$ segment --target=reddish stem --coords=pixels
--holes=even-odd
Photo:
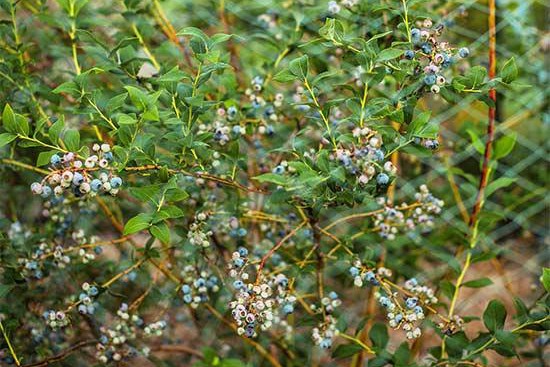
[[[470,228],[474,227],[477,221],[477,218],[481,209],[485,191],[488,182],[490,159],[491,161],[492,147],[494,140],[496,113],[496,107],[489,107],[489,117],[487,131],[487,137],[479,186],[477,195],[469,221]],[[489,0],[489,78],[493,79],[496,74],[496,0]],[[489,97],[496,106],[497,97],[495,88],[489,91]]]

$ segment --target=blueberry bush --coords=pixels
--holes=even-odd
[[[448,30],[469,17],[464,8],[453,2],[414,0],[265,1],[55,0],[0,0],[0,164],[0,265],[0,366],[325,366],[544,366],[548,340],[550,271],[540,263],[529,294],[512,294],[512,305],[497,296],[486,297],[475,313],[461,309],[461,299],[483,293],[503,276],[500,272],[476,277],[471,268],[499,261],[499,243],[490,240],[490,232],[502,223],[502,213],[486,207],[489,196],[516,202],[507,193],[516,178],[500,174],[499,164],[513,155],[517,134],[497,129],[501,119],[499,99],[504,93],[518,96],[533,87],[523,82],[515,57],[497,57],[495,2],[489,0],[482,15],[489,34],[488,47],[470,51],[468,43]],[[445,111],[468,100],[487,117],[467,130],[469,144],[459,145],[439,134],[442,123],[456,124]],[[449,164],[449,157],[472,147],[476,154],[463,166]],[[459,209],[462,220],[444,221],[449,200]],[[446,180],[416,180],[432,170],[445,172]]]

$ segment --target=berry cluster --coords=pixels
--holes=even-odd
[[[232,254],[232,262],[229,266],[229,275],[234,279],[233,286],[237,293],[234,300],[229,303],[229,306],[232,311],[232,315],[237,325],[237,334],[249,337],[253,337],[257,335],[257,329],[264,330],[271,328],[274,323],[286,325],[279,315],[281,308],[283,315],[288,315],[294,311],[294,304],[297,298],[291,294],[289,288],[288,279],[282,273],[267,279],[259,277],[256,282],[249,282],[250,277],[248,273],[244,271],[245,267],[248,262],[248,252],[245,248],[241,247],[237,251]]]
[[[359,0],[341,0],[339,4],[337,1],[330,0],[328,4],[328,12],[331,14],[338,14],[341,10],[341,6],[343,6],[347,8],[351,8],[359,3]]]
[[[443,71],[451,66],[456,61],[456,55],[462,58],[468,57],[469,53],[468,48],[462,48],[457,51],[446,42],[439,41],[438,38],[445,27],[441,24],[434,27],[431,19],[425,19],[422,23],[422,28],[411,28],[410,35],[414,48],[405,51],[404,56],[408,60],[418,59],[423,66],[422,71],[424,75],[423,80],[424,84],[427,85],[432,93],[439,93],[440,87],[446,84],[446,78],[442,75]]]
[[[209,299],[209,292],[218,292],[220,288],[218,283],[220,282],[217,277],[204,270],[199,273],[197,278],[197,271],[195,267],[191,265],[186,265],[182,271],[183,283],[181,287],[182,297],[184,302],[193,308],[197,308],[200,303],[207,302]]]
[[[362,264],[361,260],[354,260],[352,266],[348,270],[350,274],[354,279],[354,285],[358,287],[362,287],[365,283],[375,286],[380,286],[380,279],[387,278],[392,276],[391,270],[384,267],[380,267],[377,269],[371,269]]]
[[[143,327],[143,333],[147,336],[160,336],[167,325],[165,321],[162,320],[149,325],[145,325],[143,320],[137,315],[131,314],[128,305],[123,302],[117,312],[117,317],[113,327],[109,328],[104,326],[100,328],[101,335],[99,341],[96,345],[96,358],[102,363],[115,362],[120,361],[124,358],[129,358],[134,357],[140,354],[147,356],[150,351],[148,347],[144,347],[140,350],[136,349],[134,341],[138,337],[138,333]],[[128,344],[132,340],[132,345]]]
[[[211,230],[207,230],[208,225],[207,221],[208,217],[207,213],[202,212],[195,214],[194,222],[190,226],[187,235],[190,244],[201,247],[206,248],[210,246],[210,238],[213,233]]]
[[[50,245],[44,241],[41,241],[35,251],[34,249],[29,259],[25,257],[18,258],[18,262],[21,267],[21,275],[25,278],[43,279],[44,273],[45,259],[52,259],[51,263],[57,268],[62,269],[66,267],[72,260],[69,254],[75,252],[74,250],[79,247],[77,254],[82,264],[88,263],[96,258],[96,255],[100,254],[102,250],[100,246],[92,246],[99,239],[95,236],[91,236],[89,240],[85,237],[84,231],[82,229],[72,232],[71,238],[75,245],[64,247],[60,245]],[[89,251],[88,249],[93,247],[93,250]]]
[[[52,155],[50,160],[52,172],[47,175],[41,182],[35,182],[31,184],[31,190],[33,194],[40,195],[44,198],[49,198],[53,193],[56,197],[60,197],[67,191],[73,193],[75,197],[82,197],[86,195],[95,195],[100,192],[109,193],[113,196],[117,194],[122,184],[122,179],[114,174],[108,169],[110,164],[113,160],[113,155],[108,144],[94,144],[92,149],[96,154],[91,155],[83,161],[74,153],[70,152],[63,155],[56,154]],[[97,173],[94,179],[92,172]]]
[[[100,290],[95,286],[91,285],[88,283],[83,283],[82,288],[83,292],[79,294],[79,301],[78,310],[80,314],[86,315],[90,315],[94,314],[97,305],[94,301],[94,298],[98,296]]]
[[[69,323],[69,319],[66,314],[62,311],[49,310],[44,312],[42,316],[46,320],[46,324],[51,328],[55,330],[56,329],[62,328],[68,325]]]
[[[336,292],[332,291],[328,296],[321,299],[321,305],[319,306],[313,304],[309,307],[316,312],[322,314],[322,320],[316,327],[312,329],[312,337],[314,344],[319,346],[322,348],[327,349],[332,347],[334,337],[338,335],[337,320],[333,315],[334,310],[342,304]]]
[[[389,326],[396,330],[401,329],[405,331],[407,339],[414,339],[419,337],[421,333],[418,323],[425,318],[425,313],[422,305],[428,305],[437,303],[437,299],[434,295],[434,291],[430,287],[419,285],[417,279],[413,278],[406,281],[404,285],[405,294],[403,297],[403,305],[399,300],[399,296],[398,292],[391,292],[389,288],[385,288],[384,292],[377,292],[375,295],[381,305],[387,309],[387,317],[389,321]]]
[[[348,148],[338,148],[329,158],[335,160],[344,166],[348,173],[357,177],[357,180],[360,185],[366,185],[375,176],[377,185],[384,187],[390,183],[390,177],[395,175],[396,169],[394,165],[389,161],[383,163],[385,156],[382,146],[383,142],[382,138],[377,132],[366,127],[362,128],[357,127],[353,131],[353,136],[358,139],[358,144]]]
[[[443,201],[433,196],[429,191],[426,185],[421,185],[418,192],[415,195],[416,202],[410,205],[403,203],[400,205],[393,207],[389,205],[384,197],[380,197],[377,201],[379,205],[383,206],[383,210],[376,215],[374,223],[381,237],[387,239],[391,240],[395,239],[396,235],[405,230],[412,231],[419,227],[423,230],[429,230],[434,226],[433,215],[439,214],[444,203]]]

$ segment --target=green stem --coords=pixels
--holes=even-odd
[[[8,346],[8,348],[17,366],[20,366],[21,364],[19,359],[18,358],[14,348],[13,347],[10,341],[2,323],[1,318],[0,321],[0,328],[4,338]]]
[[[338,333],[338,335],[345,339],[352,341],[360,346],[368,353],[372,354],[376,354],[372,348],[371,348],[360,340],[356,338],[351,336],[344,333]]]
[[[337,147],[336,141],[332,133],[332,130],[330,126],[330,123],[327,117],[324,113],[313,90],[308,81],[306,77],[304,80],[304,85],[308,91],[324,123],[333,146],[336,151]]]
[[[403,17],[406,29],[408,42],[411,43],[412,41],[411,32],[409,22],[408,13],[408,9],[407,5],[406,0],[402,0],[403,8],[404,12],[404,16]]]

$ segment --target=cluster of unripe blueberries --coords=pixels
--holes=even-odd
[[[416,202],[409,205],[403,202],[401,205],[393,206],[383,197],[377,198],[377,203],[384,209],[375,215],[374,220],[374,224],[379,234],[382,238],[391,240],[395,239],[398,234],[405,233],[412,233],[415,229],[419,228],[424,231],[430,230],[434,224],[434,215],[438,215],[441,212],[444,202],[431,194],[426,185],[421,185],[418,192],[415,195]]]
[[[392,328],[396,330],[400,329],[404,330],[408,339],[413,339],[418,338],[421,334],[421,330],[419,324],[425,317],[425,313],[422,305],[428,305],[437,303],[438,299],[434,296],[434,290],[424,285],[420,285],[416,278],[412,278],[406,281],[403,288],[398,288],[404,293],[394,292],[385,280],[393,275],[389,269],[382,267],[375,269],[366,267],[360,260],[355,260],[349,270],[350,275],[354,278],[354,286],[362,287],[365,283],[374,286],[379,286],[381,290],[374,293],[380,305],[387,310],[388,325]]]
[[[321,304],[319,305],[312,304],[310,307],[313,311],[322,315],[322,319],[316,327],[312,329],[312,337],[314,344],[324,349],[328,349],[332,347],[333,341],[339,332],[337,328],[337,319],[333,314],[336,308],[340,306],[342,302],[336,292],[333,291],[328,294],[328,297],[321,298]]]
[[[122,179],[113,174],[109,166],[113,160],[113,156],[109,144],[94,144],[92,148],[94,154],[86,158],[79,157],[76,153],[69,152],[62,155],[55,153],[50,160],[52,172],[47,175],[41,182],[35,182],[31,184],[31,191],[35,194],[47,199],[53,195],[58,198],[68,191],[78,197],[82,197],[86,195],[95,195],[99,193],[108,193],[115,196],[122,184]]]
[[[267,278],[260,275],[255,282],[251,282],[249,274],[245,271],[245,267],[249,263],[248,256],[248,250],[243,247],[239,247],[232,255],[232,259],[230,264],[228,264],[229,274],[234,279],[233,286],[236,291],[235,297],[229,304],[232,316],[237,326],[237,333],[250,338],[257,335],[257,330],[268,330],[275,324],[280,324],[286,327],[289,326],[282,317],[281,313],[286,316],[294,311],[294,304],[297,298],[289,292],[288,284],[288,280],[285,275],[280,274]]]
[[[443,71],[451,66],[455,62],[457,54],[460,58],[465,58],[469,56],[469,52],[468,48],[462,48],[455,50],[446,42],[439,41],[437,37],[443,32],[444,25],[439,25],[434,28],[431,19],[425,19],[422,24],[422,28],[411,28],[410,35],[414,48],[404,51],[404,58],[411,60],[415,59],[426,62],[422,70],[424,74],[423,81],[430,89],[431,93],[439,93],[441,86],[446,85],[446,78],[442,75]]]
[[[197,308],[200,304],[209,301],[209,292],[218,292],[220,288],[219,285],[219,279],[209,272],[203,270],[197,275],[197,271],[195,267],[191,265],[186,265],[182,271],[183,283],[181,287],[182,298],[184,302],[193,308]]]

